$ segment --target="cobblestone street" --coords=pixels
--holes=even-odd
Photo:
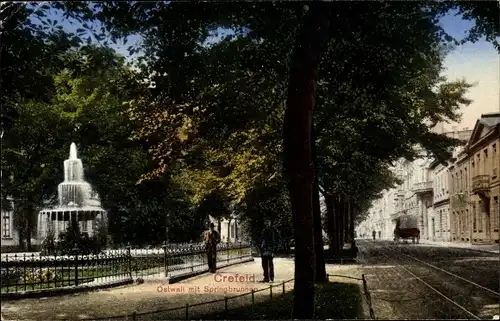
[[[359,260],[363,267],[369,290],[372,295],[373,308],[377,319],[468,319],[473,318],[490,319],[499,314],[499,263],[498,254],[481,252],[458,248],[447,248],[429,245],[424,246],[409,244],[396,245],[389,241],[370,241],[364,240],[359,242],[360,251]]]

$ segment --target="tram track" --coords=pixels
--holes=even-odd
[[[440,300],[430,302],[436,311],[442,315],[435,316],[440,318],[453,319],[461,318],[481,320],[484,319],[492,319],[493,315],[498,312],[498,299],[499,295],[497,291],[491,289],[453,273],[440,268],[434,265],[397,250],[395,250],[389,246],[381,246],[366,242],[368,248],[376,249],[380,255],[391,261],[396,267],[408,274],[417,282],[409,282],[405,285],[411,288],[410,290],[415,292],[416,284],[422,284],[438,296]],[[395,271],[401,280],[409,279],[400,273]],[[443,310],[442,302],[448,307]],[[483,307],[490,306],[489,310]],[[436,301],[442,301],[441,305]]]
[[[479,284],[475,282],[462,277],[456,274],[441,268],[433,264],[426,262],[415,257],[411,255],[405,253],[398,249],[394,251],[396,251],[400,254],[401,254],[413,260],[425,265],[438,271],[449,275],[466,282],[492,294],[500,297],[500,293],[494,290]],[[391,249],[393,248],[392,246]]]

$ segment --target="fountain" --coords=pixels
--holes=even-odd
[[[50,233],[54,234],[55,239],[59,238],[60,233],[66,231],[71,221],[75,221],[79,223],[81,232],[87,232],[91,237],[99,228],[98,224],[102,224],[106,227],[107,217],[106,212],[101,206],[98,194],[93,191],[89,183],[84,180],[83,165],[81,160],[77,156],[77,151],[75,143],[71,143],[69,158],[64,161],[64,181],[58,185],[58,196],[59,204],[54,208],[40,211],[38,217],[38,236],[39,240],[44,240]]]

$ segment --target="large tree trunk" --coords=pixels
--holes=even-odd
[[[284,132],[283,139],[285,176],[287,176],[294,224],[295,250],[295,279],[294,290],[297,295],[294,296],[293,319],[308,319],[314,316],[314,275],[315,269],[312,202],[314,174],[311,151],[311,130],[313,110],[315,105],[316,83],[322,49],[322,45],[328,34],[330,3],[325,2],[309,3],[309,9],[305,22],[301,28],[292,54],[286,110],[284,120]]]
[[[34,226],[33,225],[33,221],[35,214],[35,210],[34,206],[30,204],[26,208],[26,250],[29,252],[33,251],[32,250],[32,246],[31,242],[32,234]]]
[[[322,234],[321,214],[320,199],[318,183],[316,179],[313,186],[313,213],[314,235],[315,259],[315,282],[323,282],[327,280],[325,262],[324,255],[323,232]]]
[[[325,197],[326,211],[326,221],[327,231],[329,242],[329,255],[333,257],[335,255],[335,251],[337,247],[336,233],[335,226],[335,202],[334,195],[328,193],[323,197]]]
[[[335,215],[336,221],[335,219],[336,233],[336,255],[340,255],[342,253],[343,243],[343,238],[344,222],[343,218],[344,214],[344,207],[343,209],[344,201],[344,197],[341,193],[340,195],[337,195],[335,205]]]
[[[320,193],[317,166],[315,165],[315,179],[313,185],[313,216],[314,236],[315,258],[315,282],[323,282],[327,280],[325,263],[324,256],[324,249],[321,216]],[[317,163],[316,146],[316,136],[315,129],[313,123],[312,128],[311,144],[313,164]]]
[[[356,208],[354,202],[355,201],[351,201],[350,210],[350,229],[349,233],[350,237],[352,243],[354,243],[355,233],[355,219],[356,213],[357,215]]]

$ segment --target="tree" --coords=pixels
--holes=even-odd
[[[283,141],[284,151],[284,168],[288,182],[291,203],[294,220],[295,254],[295,283],[294,290],[302,296],[294,295],[293,318],[305,318],[312,317],[314,313],[314,264],[315,266],[312,204],[314,172],[311,148],[311,135],[313,111],[315,106],[316,84],[323,44],[327,39],[331,4],[327,3],[320,4],[311,4],[308,14],[297,39],[291,62],[287,104],[284,121],[284,137]]]

